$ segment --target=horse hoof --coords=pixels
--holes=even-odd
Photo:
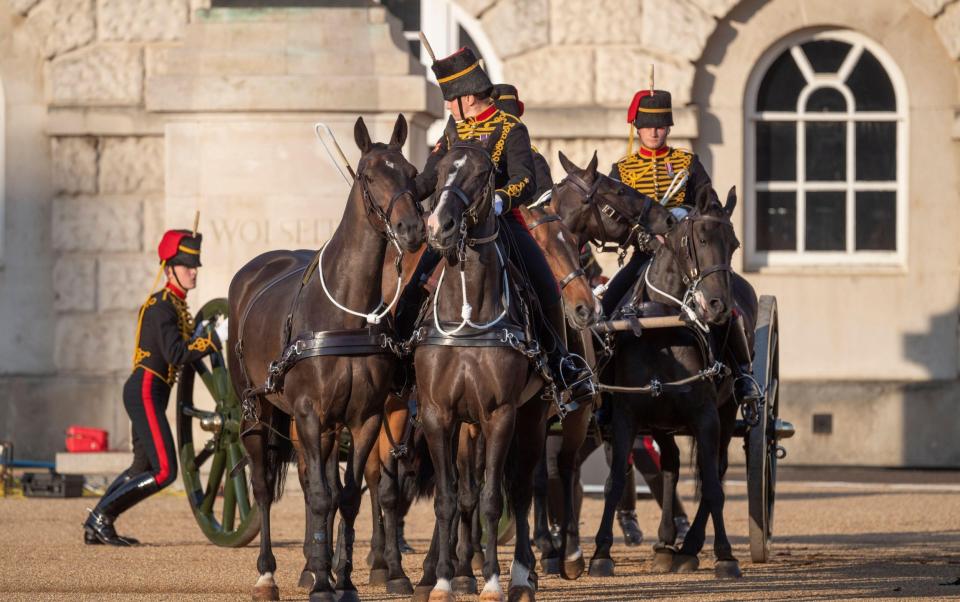
[[[535,591],[530,586],[513,586],[509,588],[508,595],[508,602],[535,602]]]
[[[559,558],[553,557],[551,558],[541,558],[541,567],[545,575],[546,574],[559,574],[560,570],[560,562]]]
[[[676,554],[673,561],[672,568],[673,571],[679,573],[692,573],[698,570],[699,566],[699,562],[698,557],[681,554]]]
[[[563,569],[561,573],[561,577],[566,580],[576,580],[582,575],[585,569],[585,562],[581,554],[581,556],[574,560],[566,560],[563,564]]]
[[[742,573],[737,560],[718,560],[715,564],[714,572],[717,579],[738,579],[742,577]]]
[[[672,550],[666,549],[655,550],[651,571],[654,573],[665,574],[673,571],[674,553]]]
[[[278,587],[275,585],[265,585],[261,586],[258,586],[253,589],[252,600],[259,602],[264,601],[276,601],[280,600]]]
[[[614,576],[614,568],[615,564],[613,560],[609,558],[595,558],[591,560],[589,568],[589,575],[593,577],[610,577]]]
[[[312,588],[315,582],[314,574],[310,571],[304,570],[299,577],[298,586],[300,588],[308,590]]]
[[[312,592],[309,597],[309,602],[337,602],[337,596],[332,592],[328,591]]]
[[[405,595],[410,595],[414,593],[413,587],[409,579],[405,577],[391,579],[386,581],[386,592],[390,594]]]
[[[474,571],[482,572],[485,558],[482,552],[475,552],[471,561],[471,566]]]
[[[481,602],[503,602],[504,598],[502,592],[498,591],[494,592],[490,591],[485,591],[480,593],[479,600]]]
[[[428,602],[433,590],[434,585],[418,585],[413,591],[411,598],[412,602]]]
[[[434,590],[430,592],[428,600],[430,602],[456,602],[456,599],[453,593],[449,591],[440,591]]]
[[[371,569],[368,581],[368,585],[375,586],[382,586],[387,583],[389,576],[389,569],[385,568],[380,568],[376,569]]]
[[[470,576],[457,576],[452,579],[451,584],[452,591],[457,594],[466,594],[475,595],[478,593],[476,577]]]
[[[350,589],[352,590],[340,590],[336,591],[336,598],[337,602],[360,602],[360,598],[357,590]]]

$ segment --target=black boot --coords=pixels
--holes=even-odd
[[[84,541],[88,544],[94,544],[98,543],[117,546],[129,546],[139,544],[137,540],[120,536],[116,532],[113,525],[116,518],[123,512],[160,489],[154,477],[148,474],[143,474],[136,477],[130,478],[115,487],[111,486],[112,491],[102,497],[95,508],[91,512],[84,524]]]
[[[128,472],[124,472],[119,475],[115,479],[107,488],[102,497],[109,497],[132,478]],[[108,521],[105,517],[101,516],[97,518],[93,516],[92,510],[88,521],[100,522],[105,523],[100,531],[106,531],[113,530],[112,521]],[[84,542],[89,545],[98,545],[102,544],[101,540],[94,536],[92,530],[85,529]],[[127,536],[120,538],[129,543],[121,545],[137,545],[141,542],[135,538]],[[114,531],[113,535],[119,538]]]
[[[740,403],[755,405],[763,396],[763,392],[753,376],[752,363],[752,352],[750,343],[747,337],[743,318],[740,314],[731,318],[729,348],[730,354],[734,360],[734,391],[736,400]]]
[[[569,401],[566,406],[567,411],[575,411],[581,404],[591,401],[596,394],[592,370],[583,358],[568,351],[565,343],[566,323],[562,303],[557,303],[543,310],[549,326],[541,336],[541,345],[551,349],[549,337],[554,338],[552,350],[548,355],[548,364],[559,393],[569,390]]]

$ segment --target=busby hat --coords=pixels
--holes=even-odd
[[[667,127],[673,125],[671,95],[668,91],[660,90],[645,89],[639,91],[635,94],[628,110],[627,121],[637,128],[648,128]]]
[[[188,267],[201,267],[200,254],[202,239],[202,234],[192,232],[188,230],[168,230],[164,234],[158,247],[158,254],[160,261],[167,265],[182,265]]]
[[[493,86],[492,98],[493,96],[497,108],[507,113],[516,117],[521,117],[524,112],[524,104],[519,98],[517,88],[509,84],[497,84]]]
[[[471,49],[464,47],[448,57],[435,60],[431,66],[446,101],[451,101],[462,96],[469,95],[488,96],[493,87],[491,81]]]

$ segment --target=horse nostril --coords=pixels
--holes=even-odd
[[[723,313],[725,309],[725,303],[721,299],[717,298],[712,298],[709,302],[710,308],[717,313]]]
[[[443,232],[447,232],[453,230],[455,227],[456,223],[454,219],[449,219],[445,222],[444,223],[441,231]]]
[[[576,305],[575,311],[576,315],[583,320],[587,320],[591,315],[591,311],[586,305],[581,303]]]

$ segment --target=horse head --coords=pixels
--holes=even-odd
[[[704,187],[697,193],[694,209],[677,224],[664,238],[664,247],[672,260],[667,263],[666,270],[674,272],[686,287],[685,302],[691,303],[699,319],[708,324],[722,324],[728,320],[732,306],[731,267],[732,255],[740,245],[730,219],[737,202],[735,186],[730,189],[725,206],[721,204],[715,191],[709,187]]]
[[[495,168],[486,145],[468,141],[458,141],[451,145],[450,149],[437,165],[438,182],[432,212],[427,220],[428,244],[438,251],[447,252],[463,241],[467,230],[484,222],[492,215]]]
[[[417,250],[425,240],[425,231],[420,207],[416,200],[414,179],[418,170],[402,155],[402,148],[407,136],[407,122],[401,113],[397,118],[390,142],[386,144],[373,142],[362,118],[357,119],[354,130],[355,141],[361,152],[354,187],[362,199],[366,216],[371,225],[389,240],[395,242],[409,252]]]
[[[551,203],[556,213],[561,216],[565,225],[579,238],[579,242],[593,241],[599,246],[613,242],[623,250],[635,243],[655,244],[651,235],[663,235],[675,225],[676,219],[672,214],[653,199],[638,192],[632,188],[597,171],[597,158],[596,151],[586,168],[580,169],[560,151],[559,158],[567,176],[554,187]]]
[[[541,206],[531,207],[521,206],[519,209],[532,236],[542,249],[553,274],[559,285],[563,299],[567,322],[576,330],[582,330],[599,319],[602,311],[590,285],[584,270],[580,265],[580,249],[576,238],[564,224],[560,217],[548,206]]]

